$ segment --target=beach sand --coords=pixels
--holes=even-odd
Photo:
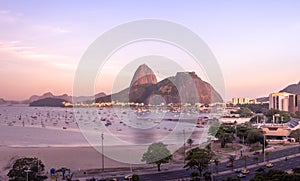
[[[84,170],[89,169],[102,168],[102,158],[101,154],[91,147],[47,147],[41,148],[35,147],[37,148],[31,147],[0,147],[0,163],[1,175],[0,180],[5,178],[5,176],[12,165],[14,160],[18,158],[25,157],[37,157],[42,160],[45,165],[45,170],[49,172],[50,168],[54,168],[58,169],[62,167],[67,167],[74,171]],[[121,163],[111,159],[105,157],[104,161],[105,165],[105,169],[106,168],[129,167],[129,164]]]

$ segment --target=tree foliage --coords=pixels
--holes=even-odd
[[[241,107],[245,107],[249,109],[253,112],[257,114],[262,113],[269,109],[269,104],[244,104],[240,105],[237,106]]]
[[[186,158],[187,162],[185,166],[183,167],[186,168],[193,169],[197,169],[199,173],[200,176],[202,176],[202,173],[205,168],[206,170],[213,156],[213,154],[210,150],[197,148],[195,148],[191,150],[188,153]]]
[[[249,108],[245,107],[240,107],[240,109],[235,112],[241,116],[239,117],[250,117],[254,114],[253,113]]]
[[[19,158],[21,159],[17,159],[13,165],[12,169],[9,171],[7,175],[11,181],[25,181],[27,177],[27,173],[25,172],[28,172],[28,180],[33,181],[41,181],[47,179],[47,177],[48,176],[44,175],[44,169],[45,167],[41,160],[40,160],[37,158]]]
[[[270,181],[268,180],[277,181],[296,181],[300,180],[300,175],[298,174],[289,174],[283,171],[279,170],[271,170],[268,172],[257,173],[250,181]]]
[[[143,154],[142,159],[141,161],[145,161],[148,164],[156,164],[159,172],[160,170],[161,172],[160,165],[164,163],[168,163],[172,158],[172,156],[170,152],[167,148],[167,145],[166,145],[161,142],[156,142],[158,143],[154,143],[149,146],[147,152]]]
[[[272,122],[273,118],[274,115],[275,117],[275,113],[276,114],[280,115],[280,117],[276,117],[276,118],[278,121],[278,123],[285,123],[290,121],[291,119],[291,113],[284,111],[283,111],[272,109],[268,110],[267,109],[264,113],[264,114],[267,118],[267,122],[270,122],[268,123]],[[282,120],[281,118],[282,116]]]
[[[221,141],[221,147],[224,149],[227,143],[232,143],[232,142],[234,139],[234,133],[235,131],[233,127],[222,124],[214,124],[209,128],[209,132],[212,136],[213,135]]]

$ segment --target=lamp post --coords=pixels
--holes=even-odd
[[[266,153],[265,148],[266,136],[264,131],[263,136],[264,139],[263,140],[263,145],[264,151],[263,149],[264,153],[264,164],[265,162],[265,158],[266,156],[265,151]]]
[[[28,181],[29,180],[28,175],[29,172],[33,172],[29,169],[27,169],[23,171],[26,173],[26,181]]]
[[[104,135],[102,132],[101,136],[101,140],[102,140],[101,144],[102,150],[102,172],[104,172],[104,150],[103,145]]]
[[[186,143],[185,138],[185,129],[183,129],[183,134],[184,142],[183,146],[184,152],[184,163],[185,165],[185,160],[186,152],[185,154],[186,149],[186,145],[185,141]]]

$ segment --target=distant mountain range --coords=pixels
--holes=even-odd
[[[36,105],[36,101],[38,104],[45,105],[51,105],[54,103],[59,102],[59,101],[57,100],[61,100],[60,102],[81,103],[79,102],[93,102],[94,100],[103,96],[106,96],[106,94],[102,92],[97,94],[93,96],[83,96],[73,97],[69,95],[65,94],[56,96],[57,95],[53,95],[51,92],[47,92],[40,96],[36,95],[31,96],[28,100],[21,101],[17,101],[5,100],[1,98],[0,99],[0,105],[4,105],[21,104],[25,104]]]
[[[289,85],[285,88],[279,91],[280,92],[285,92],[293,94],[297,94],[300,95],[300,82],[297,83],[299,84],[293,84]],[[269,101],[269,97],[260,97],[262,98],[257,98],[257,101],[262,102],[264,102]]]
[[[279,92],[286,92],[294,94],[296,94],[300,95],[300,82],[297,83],[299,84],[292,84],[288,86]]]
[[[153,72],[147,65],[144,64],[139,66],[134,75],[131,82],[130,87],[123,90],[115,94],[109,95],[96,99],[96,102],[111,102],[109,101],[129,102],[149,104],[159,104],[163,102],[167,104],[172,103],[194,103],[198,102],[206,104],[217,102],[223,102],[222,98],[216,90],[208,83],[202,80],[193,72],[179,72],[174,76],[166,78],[159,82],[157,82],[157,78]]]

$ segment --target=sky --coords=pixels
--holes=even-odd
[[[279,1],[275,0],[265,1],[220,1],[151,1],[147,2],[137,1],[79,1],[60,1],[56,0],[48,1],[29,0],[25,1],[0,0],[0,97],[9,100],[24,100],[35,94],[40,95],[49,91],[55,94],[72,94],[73,84],[77,66],[88,47],[100,36],[112,28],[124,23],[145,19],[158,19],[170,21],[184,26],[197,34],[208,46],[213,53],[222,71],[225,88],[225,101],[234,97],[246,97],[253,98],[265,96],[272,92],[279,91],[288,85],[300,82],[300,55],[299,51],[300,37],[300,1],[295,0]],[[111,93],[113,82],[121,77],[116,77],[120,71],[130,62],[129,57],[123,49],[123,55],[115,55],[104,69],[99,73],[95,92],[102,92]],[[161,54],[165,53],[177,59],[179,64],[187,70],[192,71],[194,66],[191,62],[185,60],[185,55],[178,50],[172,55],[172,48],[156,43],[126,47],[134,52],[142,52],[146,55],[151,48],[151,53],[165,50]],[[196,66],[195,70],[200,77],[206,80],[204,75]]]

